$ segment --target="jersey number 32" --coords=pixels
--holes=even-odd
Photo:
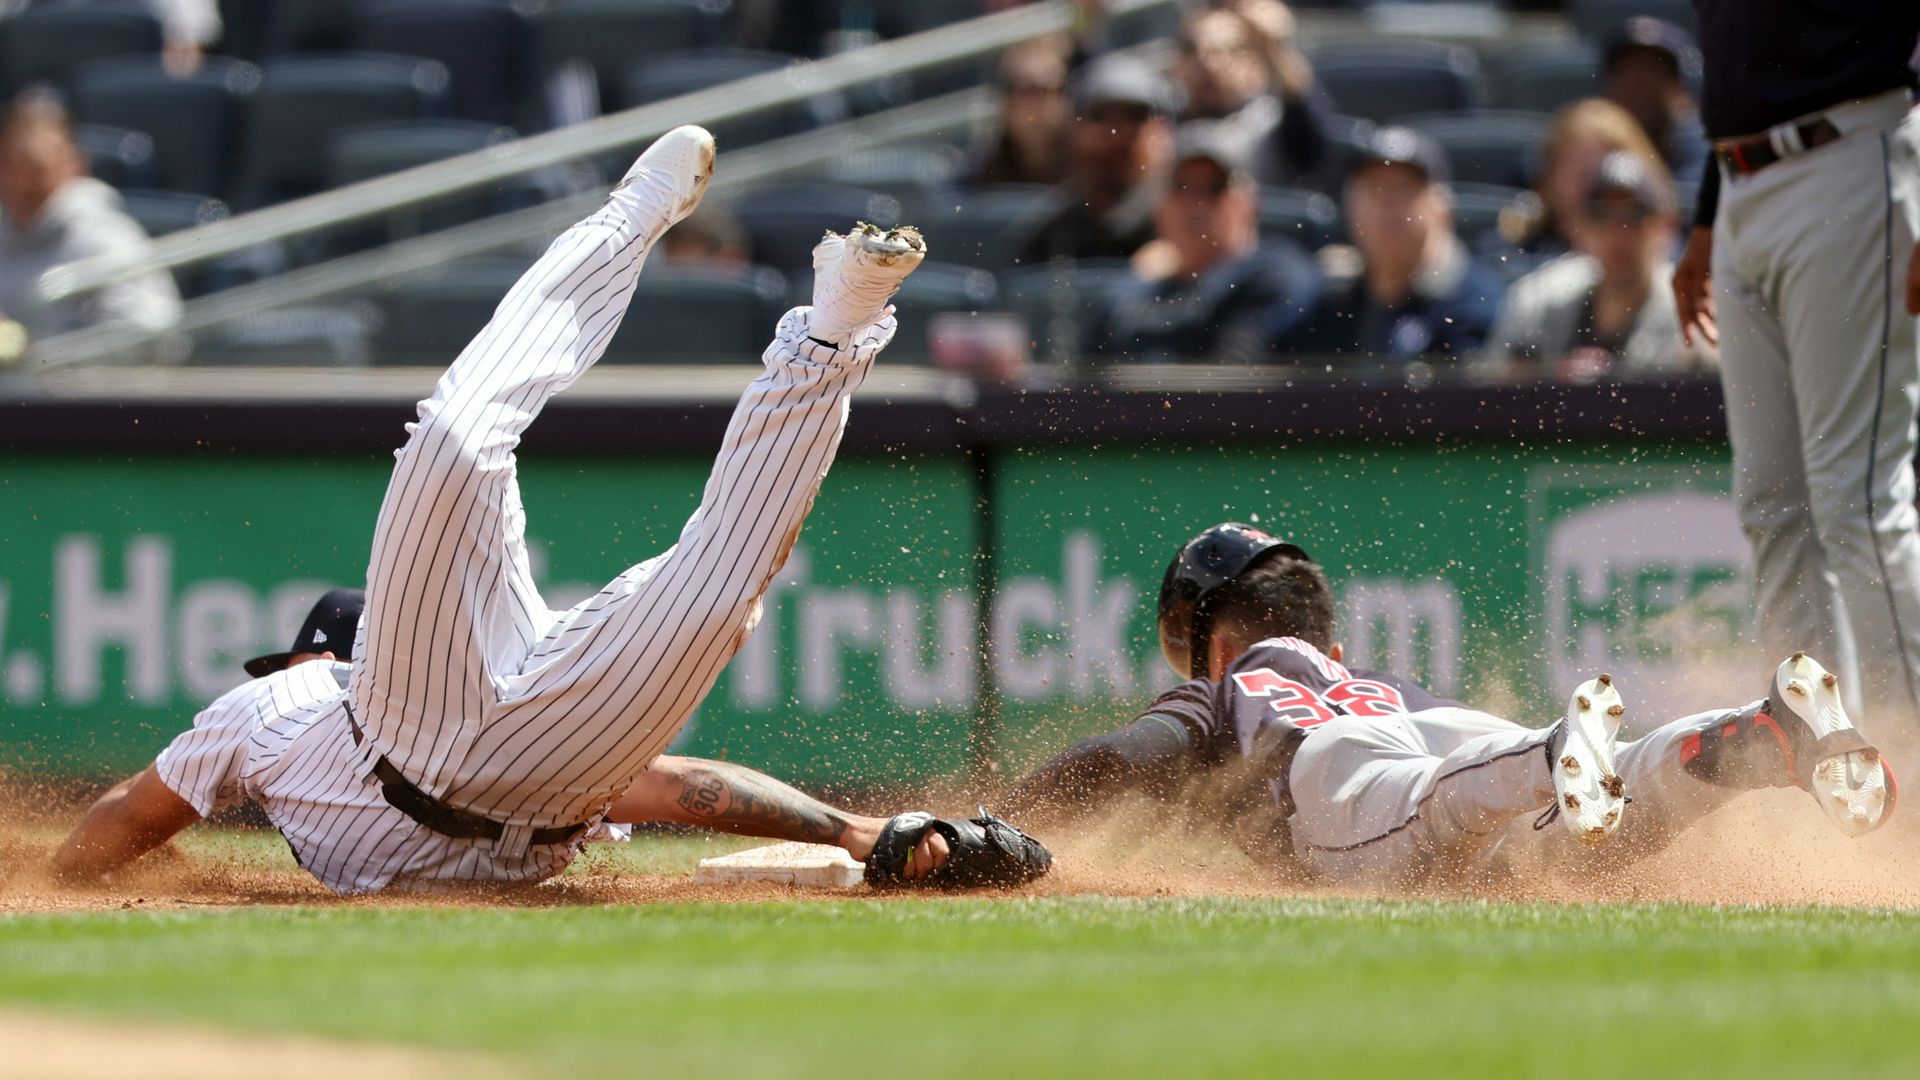
[[[1339,715],[1366,717],[1400,714],[1407,711],[1401,694],[1394,687],[1374,680],[1350,679],[1334,683],[1325,692],[1317,692],[1304,684],[1280,675],[1269,668],[1236,673],[1232,676],[1240,692],[1249,697],[1270,699],[1269,704],[1276,716],[1304,729],[1324,723]]]

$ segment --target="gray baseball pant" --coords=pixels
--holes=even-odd
[[[1902,303],[1909,260],[1920,225],[1920,119],[1904,90],[1838,106],[1824,113],[1844,137],[1739,178],[1723,171],[1712,262],[1738,515],[1755,553],[1760,639],[1770,658],[1800,649],[1835,658],[1851,706],[1867,731],[1912,732],[1920,716],[1920,536],[1916,536],[1915,489],[1916,413],[1920,406],[1920,345]]]

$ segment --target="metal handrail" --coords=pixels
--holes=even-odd
[[[803,63],[591,120],[580,124],[360,182],[171,235],[156,242],[151,257],[131,264],[115,256],[98,256],[51,269],[41,279],[40,292],[48,303],[158,270],[184,266],[267,243],[420,204],[525,173],[637,144],[687,121],[710,123],[785,105],[927,67],[994,52],[1009,45],[1069,28],[1077,17],[1071,0],[1049,0],[919,33],[825,59]],[[1111,0],[1107,10],[1111,18],[1170,3],[1174,0]]]

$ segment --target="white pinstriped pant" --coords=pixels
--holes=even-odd
[[[492,854],[509,862],[525,851],[532,829],[596,819],[675,735],[757,620],[759,598],[784,560],[838,446],[849,400],[895,325],[887,317],[854,348],[840,353],[805,338],[806,308],[787,313],[732,418],[699,506],[670,550],[625,571],[594,597],[560,613],[544,605],[530,572],[513,450],[545,403],[592,366],[617,328],[663,214],[656,194],[638,186],[617,191],[606,206],[562,235],[504,298],[491,320],[441,378],[398,458],[378,520],[368,575],[368,605],[349,695],[368,740],[357,756],[362,776],[381,753],[418,786],[444,801],[509,825]]]

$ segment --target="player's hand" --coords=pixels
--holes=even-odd
[[[910,880],[917,880],[928,876],[945,864],[950,854],[950,849],[946,838],[936,831],[930,830],[911,851],[903,874]]]
[[[1694,344],[1694,335],[1696,331],[1707,344],[1718,346],[1718,337],[1711,283],[1712,228],[1703,226],[1696,226],[1691,229],[1686,247],[1675,268],[1672,284],[1683,341],[1690,346]]]
[[[1920,317],[1920,242],[1917,242],[1909,264],[1905,300],[1908,313]]]

